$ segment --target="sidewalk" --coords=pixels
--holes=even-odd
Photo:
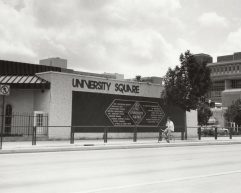
[[[70,144],[69,140],[54,141],[50,140],[46,141],[37,141],[37,145],[32,145],[31,141],[4,142],[3,143],[2,150],[0,150],[0,154],[19,153],[25,153],[48,152],[71,151],[101,150],[116,149],[122,149],[145,148],[153,148],[185,146],[190,146],[213,145],[224,145],[237,144],[241,144],[241,136],[236,136],[231,139],[228,137],[220,137],[216,140],[212,137],[204,137],[200,140],[196,139],[181,140],[177,139],[168,143],[164,140],[158,143],[156,139],[140,139],[139,138],[137,142],[133,142],[132,139],[109,139],[107,143],[104,143],[103,140],[75,140],[75,144]]]

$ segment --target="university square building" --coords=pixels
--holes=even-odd
[[[32,64],[0,60],[0,85],[10,85],[10,95],[6,96],[4,106],[0,105],[0,112],[4,112],[5,118],[1,120],[1,126],[4,120],[4,126],[3,130],[5,135],[31,135],[33,126],[37,127],[37,135],[41,136],[45,136],[51,139],[65,139],[70,137],[71,127],[78,128],[78,132],[75,136],[81,138],[103,138],[103,128],[108,126],[109,132],[108,137],[128,137],[133,136],[133,128],[136,128],[139,136],[148,137],[155,136],[158,131],[158,127],[165,125],[167,116],[171,116],[176,126],[174,132],[179,132],[184,131],[185,121],[185,112],[181,109],[173,105],[165,105],[161,97],[161,93],[163,89],[162,85],[156,83],[131,81],[124,79],[124,75],[107,73],[101,74],[75,71],[67,68],[67,61],[59,58],[48,58],[50,59],[40,60],[40,64]],[[188,125],[197,126],[197,117],[195,113],[194,117],[188,118],[192,122]],[[157,77],[153,79],[149,76],[147,79],[157,83]]]

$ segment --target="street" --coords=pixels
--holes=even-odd
[[[136,193],[161,193],[159,192],[172,193],[238,193],[241,191],[241,145],[214,145],[210,146],[197,146],[175,147],[150,148],[140,149],[102,150],[47,153],[7,154],[0,155],[0,193],[64,193],[91,193],[95,192],[102,193]]]

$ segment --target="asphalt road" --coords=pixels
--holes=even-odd
[[[241,145],[220,145],[216,146],[201,146],[154,148],[140,149],[106,150],[45,153],[13,154],[4,154],[0,155],[0,193],[33,193],[88,193],[92,192],[103,193],[117,193],[121,192],[130,193],[158,193],[162,192],[169,193],[241,193]]]

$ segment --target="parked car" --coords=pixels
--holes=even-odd
[[[202,127],[201,126],[201,131],[202,135],[206,136],[210,135],[214,135],[215,133],[215,128],[217,128],[217,134],[220,135],[227,135],[229,134],[229,130],[226,128],[224,128],[219,125],[210,125]]]

